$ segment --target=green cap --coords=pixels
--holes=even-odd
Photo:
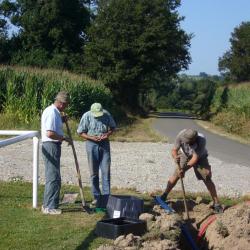
[[[94,117],[99,117],[103,116],[103,109],[101,104],[99,103],[93,103],[91,106],[90,110]]]

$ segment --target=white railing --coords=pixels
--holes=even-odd
[[[5,146],[19,142],[25,140],[29,138],[33,138],[33,208],[37,208],[38,187],[38,179],[39,159],[39,132],[37,131],[25,131],[5,130],[0,130],[0,135],[18,135],[16,136],[11,138],[5,139],[0,141],[0,148]]]

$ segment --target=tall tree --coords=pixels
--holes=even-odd
[[[85,4],[92,1],[74,0],[18,0],[14,1],[4,0],[0,6],[6,17],[9,17],[12,23],[20,28],[19,38],[20,38],[22,47],[19,50],[15,60],[24,64],[28,64],[40,66],[45,66],[49,63],[51,65],[56,65],[68,68],[77,59],[77,53],[81,53],[85,38],[85,30],[89,23],[90,15],[88,7]]]
[[[220,72],[226,74],[232,79],[238,81],[243,81],[250,80],[250,22],[242,22],[239,26],[235,28],[230,39],[231,47],[227,52],[225,52],[223,56],[219,58],[219,68]]]
[[[1,10],[0,11],[0,64],[3,63],[4,63],[9,59],[8,46],[7,26],[7,21],[3,18]]]
[[[116,100],[129,107],[134,108],[138,106],[139,95],[147,93],[152,87],[157,88],[157,84],[173,76],[182,69],[186,69],[190,59],[188,50],[190,43],[191,36],[185,33],[180,27],[180,21],[184,19],[179,16],[176,10],[180,3],[178,0],[99,0],[99,6],[98,13],[91,26],[88,33],[89,41],[86,46],[85,54],[87,71],[92,77],[101,78],[112,91],[116,98]]]

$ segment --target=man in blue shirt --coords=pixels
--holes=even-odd
[[[116,123],[111,115],[107,110],[103,109],[101,103],[93,103],[89,111],[83,114],[80,123],[78,127],[77,132],[82,138],[86,139],[86,148],[91,179],[92,192],[94,199],[92,203],[94,206],[101,195],[110,195],[110,169],[111,161],[109,137],[112,134],[116,127]],[[99,186],[99,169],[101,170],[102,182],[102,194]]]

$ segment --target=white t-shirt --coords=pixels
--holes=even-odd
[[[58,134],[58,135],[63,136],[63,124],[59,110],[58,110],[54,104],[53,104],[49,106],[43,111],[41,119],[41,128],[42,142],[51,141],[59,142],[57,141],[59,140],[54,140],[48,137],[47,136],[47,131],[53,131]]]

